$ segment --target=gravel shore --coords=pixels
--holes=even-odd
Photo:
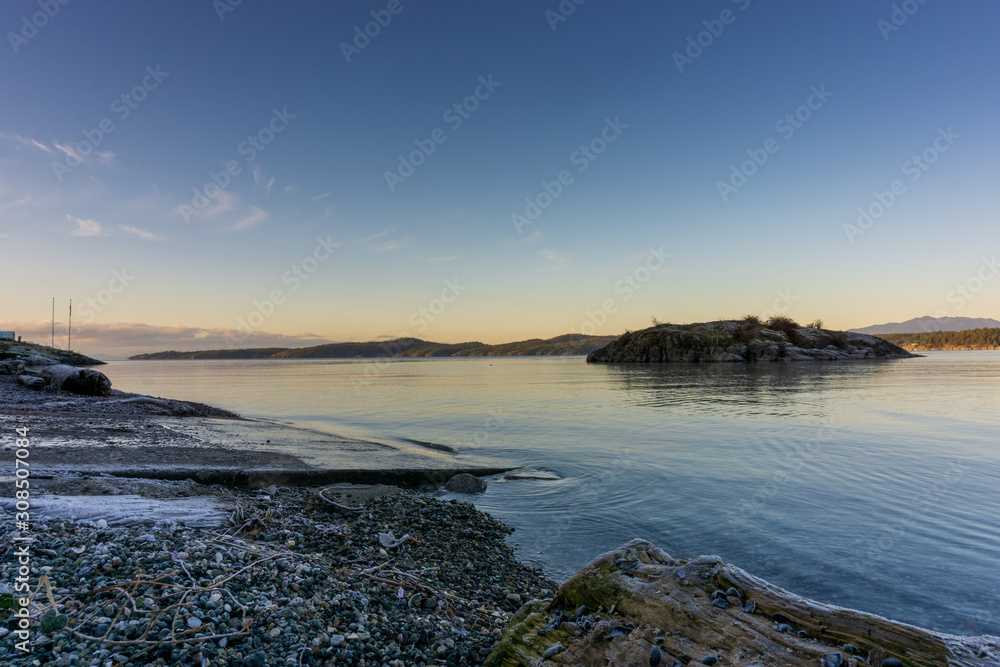
[[[232,509],[228,527],[201,529],[161,525],[109,526],[54,519],[33,524],[31,581],[43,580],[32,601],[32,652],[23,658],[13,650],[10,618],[0,632],[0,661],[63,665],[479,665],[489,655],[510,615],[527,599],[550,595],[557,585],[517,561],[504,540],[512,529],[467,504],[394,489],[364,503],[359,511],[343,511],[325,502],[315,489],[268,488],[273,494],[215,488],[211,490]],[[5,532],[0,543],[7,553],[0,564],[0,580],[12,582],[17,572],[11,553],[17,533]],[[205,492],[192,484],[189,494]],[[14,525],[5,515],[3,527]]]
[[[0,375],[0,453],[11,465],[0,477],[9,491],[0,498],[0,664],[118,667],[125,665],[408,665],[479,665],[487,658],[511,615],[525,600],[553,594],[556,584],[518,561],[505,541],[512,529],[468,504],[389,486],[349,492],[349,505],[336,506],[312,487],[266,481],[309,476],[390,479],[433,488],[454,473],[492,474],[505,468],[449,453],[354,440],[242,417],[211,406],[119,392],[103,397],[80,396],[48,387],[35,391],[19,385],[14,375]],[[30,438],[30,523],[26,530],[15,523],[14,468],[18,431],[27,427]],[[28,547],[27,581],[31,588],[29,653],[17,650],[21,589],[14,590],[26,543]],[[255,478],[233,485],[205,485],[228,470],[254,471]],[[117,515],[101,519],[104,508]]]

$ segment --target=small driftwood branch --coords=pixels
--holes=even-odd
[[[325,493],[330,487],[318,490],[318,496],[325,502],[333,506],[341,511],[350,512],[359,512],[363,511],[363,507],[351,507],[329,499],[325,495]]]

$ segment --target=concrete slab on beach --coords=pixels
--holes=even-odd
[[[412,447],[352,439],[267,421],[222,419],[154,417],[136,419],[90,415],[86,419],[52,414],[33,429],[32,463],[34,475],[76,473],[162,479],[190,479],[205,484],[219,484],[244,488],[260,488],[271,484],[286,485],[326,484],[338,482],[391,484],[412,487],[439,485],[460,471],[482,476],[504,472],[511,467],[478,458]]]
[[[459,472],[485,477],[512,469],[504,463],[405,443],[384,443],[354,439],[266,420],[222,418],[211,416],[163,416],[154,405],[134,405],[94,398],[53,401],[53,396],[21,389],[3,381],[0,417],[0,448],[15,449],[15,428],[28,427],[31,444],[32,476],[78,474],[173,480],[191,479],[201,483],[256,489],[272,485],[307,485],[336,483],[387,484],[409,487],[439,486]]]

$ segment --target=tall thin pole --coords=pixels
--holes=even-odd
[[[67,350],[71,351],[72,324],[72,298],[69,301],[69,307],[68,340],[68,345]]]
[[[55,305],[55,299],[53,295],[52,300],[52,310],[51,333],[51,337],[50,346],[54,349],[54,327]]]

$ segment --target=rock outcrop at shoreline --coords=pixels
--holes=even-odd
[[[916,356],[893,344],[871,335],[800,326],[786,318],[773,318],[765,324],[752,317],[737,321],[720,321],[687,325],[661,324],[639,331],[626,333],[606,346],[589,354],[586,360],[590,363],[709,362],[830,361],[845,360],[907,358]]]
[[[29,366],[46,366],[61,364],[84,367],[100,365],[104,365],[104,362],[94,358],[74,352],[28,342],[8,340],[1,340],[0,345],[0,361],[9,360],[22,360]]]
[[[548,664],[585,665],[679,665],[774,666],[967,667],[984,667],[1000,665],[1000,637],[956,637],[910,626],[870,614],[818,603],[774,586],[712,555],[678,560],[648,542],[637,539],[599,557],[562,585],[552,599],[530,601],[515,614],[486,665],[492,667],[534,666]]]
[[[124,416],[159,416],[240,418],[238,414],[198,403],[158,398],[123,392],[112,388],[110,380],[101,372],[59,364],[42,366],[34,371],[19,359],[0,360],[0,413],[12,414],[26,410],[37,412],[56,413],[72,412]]]

